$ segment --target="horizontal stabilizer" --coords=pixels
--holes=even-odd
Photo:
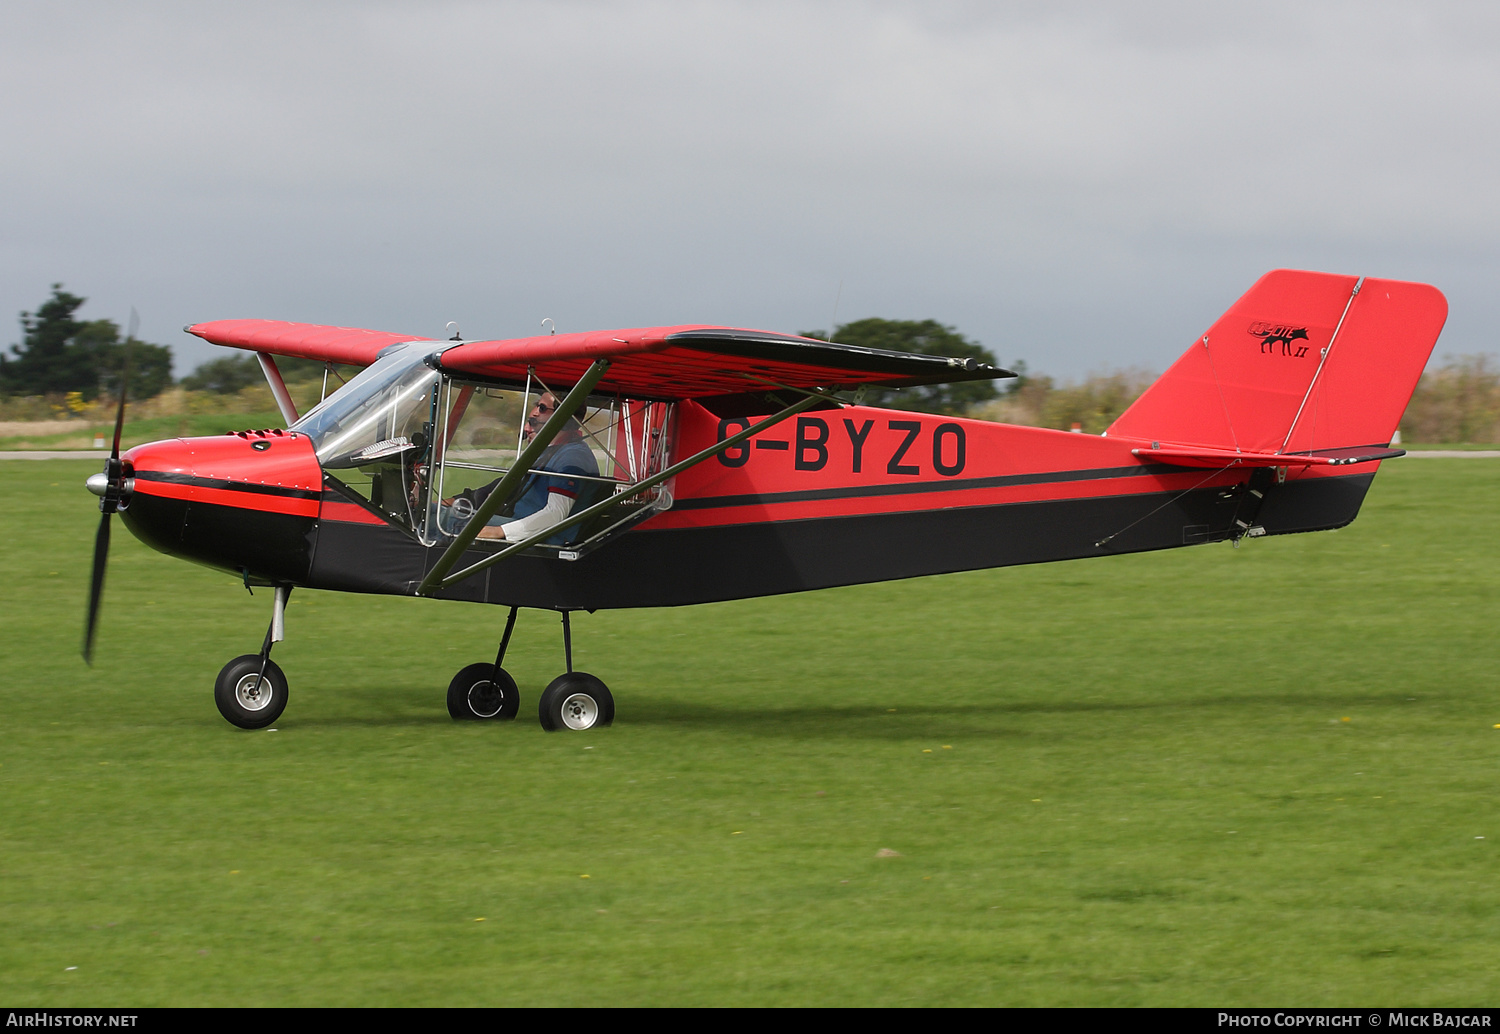
[[[1233,467],[1286,467],[1339,466],[1378,461],[1403,456],[1406,451],[1375,446],[1359,448],[1340,448],[1293,454],[1233,451],[1219,449],[1166,446],[1131,449],[1132,453],[1142,459],[1179,466],[1222,469]]]

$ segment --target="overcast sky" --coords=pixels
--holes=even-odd
[[[0,313],[35,309],[56,280],[90,300],[82,315],[123,321],[134,304],[146,339],[173,346],[179,375],[218,351],[179,332],[184,323],[234,317],[289,319],[437,336],[455,319],[467,338],[531,335],[548,316],[564,331],[696,322],[798,331],[869,316],[940,320],[1032,370],[1070,377],[1118,367],[1164,368],[1264,271],[1281,265],[1432,282],[1448,295],[1452,313],[1437,355],[1495,351],[1500,255],[1500,5],[1411,3],[733,3],[34,3],[6,0],[0,25]]]

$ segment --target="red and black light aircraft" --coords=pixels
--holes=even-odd
[[[571,669],[570,612],[699,603],[973,569],[1114,554],[1340,527],[1354,519],[1381,460],[1403,454],[1388,445],[1446,319],[1446,299],[1433,287],[1408,282],[1284,270],[1267,273],[1101,436],[864,407],[857,391],[1012,375],[974,361],[901,354],[752,330],[683,326],[478,341],[423,339],[388,333],[257,320],[214,321],[186,328],[203,339],[257,353],[289,427],[155,442],[118,454],[118,438],[104,473],[89,479],[102,510],[84,653],[92,648],[112,512],[149,546],[274,589],[273,617],[259,653],[233,659],[219,674],[214,698],[232,724],[255,729],[276,721],[287,701],[287,679],[268,655],[283,633],[285,600],[295,586],[501,604],[511,608],[496,658],[463,668],[451,682],[447,703],[454,718],[514,718],[520,702],[516,684],[501,666],[520,606],[561,613],[567,670],[541,693],[538,716],[545,729],[586,729],[613,720],[614,699],[599,678]],[[476,537],[515,498],[561,432],[579,427],[598,464],[564,522],[515,543]],[[297,414],[272,357],[281,355],[365,368],[304,416]],[[545,390],[559,402],[539,432],[521,435],[521,414]],[[466,490],[499,480],[478,505]]]

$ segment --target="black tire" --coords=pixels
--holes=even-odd
[[[482,662],[467,666],[456,674],[450,684],[447,695],[447,704],[450,715],[456,720],[512,720],[518,715],[520,700],[516,681],[502,668],[497,671],[492,663]]]
[[[257,678],[261,669],[261,658],[257,653],[238,657],[226,664],[217,677],[214,694],[218,711],[232,724],[243,729],[256,729],[268,727],[280,717],[288,701],[288,682],[282,670],[274,661],[267,660],[263,680]]]
[[[595,676],[582,672],[572,672],[555,678],[542,693],[539,703],[539,721],[545,731],[573,730],[581,731],[610,725],[615,717],[615,705],[608,687]]]

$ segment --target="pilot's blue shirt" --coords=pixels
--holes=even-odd
[[[573,441],[560,445],[555,445],[546,450],[534,471],[525,481],[511,517],[490,519],[489,525],[498,525],[536,513],[545,507],[550,493],[557,492],[575,501],[587,482],[581,482],[578,476],[598,477],[598,466],[591,449],[583,441]],[[544,540],[548,544],[562,546],[577,531],[576,527],[565,529]]]

